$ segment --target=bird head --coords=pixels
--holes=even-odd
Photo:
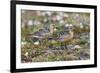
[[[73,25],[71,24],[65,24],[65,27],[69,30],[73,30]]]
[[[73,25],[71,23],[68,28],[70,29],[68,30],[73,30]]]

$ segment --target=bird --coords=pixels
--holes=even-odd
[[[74,33],[72,24],[68,25],[66,25],[66,30],[65,28],[66,32],[65,30],[66,34],[62,34],[58,39],[60,39],[57,41],[61,42],[61,46],[65,46],[67,49],[67,45],[70,44],[71,44],[71,42],[74,36]],[[64,32],[64,31],[63,30],[63,32]]]
[[[74,36],[73,28],[72,25],[71,25],[67,26],[67,27],[65,32],[68,34],[64,34],[59,37],[60,40],[59,41],[63,42],[71,40]],[[64,32],[64,31],[63,30],[63,32]],[[67,33],[67,31],[68,31],[68,32]]]
[[[42,43],[45,39],[46,40],[48,41],[49,39],[53,45],[56,43],[59,43],[60,41],[61,46],[64,45],[62,46],[66,46],[68,43],[69,45],[74,36],[73,28],[72,24],[66,24],[64,25],[66,26],[62,27],[63,31],[56,33],[58,34],[57,37],[55,37],[53,36],[56,31],[58,30],[55,26],[55,24],[51,24],[50,27],[50,28],[39,29],[41,30],[41,31],[34,33],[36,34],[31,35],[31,39],[32,37],[34,41],[35,39],[34,44],[34,45],[38,45],[40,40],[40,43],[42,40]],[[55,41],[55,43],[52,42],[53,41]],[[55,38],[56,38],[56,39],[55,40]],[[37,43],[37,41],[38,41],[38,42]],[[45,45],[46,45],[46,44],[45,43]],[[42,44],[42,46],[43,46],[43,45]]]

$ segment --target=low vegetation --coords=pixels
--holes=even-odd
[[[86,60],[90,59],[90,14],[86,13],[82,13],[62,12],[58,12],[40,11],[34,11],[22,10],[22,16],[21,33],[21,62],[25,63],[28,62],[43,62],[60,61],[65,61],[82,60]],[[73,38],[70,38],[71,37]],[[70,40],[67,40],[68,39]]]

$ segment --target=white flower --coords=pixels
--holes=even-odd
[[[22,47],[23,46],[27,44],[27,42],[21,42]]]
[[[79,14],[76,14],[75,16],[76,18],[79,17]]]
[[[56,27],[54,30],[55,31],[57,31]]]
[[[72,27],[74,25],[71,24],[68,26]]]
[[[28,56],[28,52],[27,51],[24,55],[27,57]]]
[[[42,20],[45,22],[47,22],[47,18],[46,18]]]
[[[39,41],[38,41],[33,44],[35,45],[39,45]]]
[[[70,24],[65,24],[65,27],[68,27],[69,25]]]
[[[27,43],[25,42],[21,42],[22,45],[25,45]]]
[[[64,20],[60,20],[59,22],[61,25],[64,24]]]
[[[80,28],[83,28],[84,27],[82,23],[80,23]]]
[[[62,17],[58,15],[56,17],[58,21],[62,19]]]
[[[38,25],[42,23],[39,21],[35,20],[34,23],[34,25]]]
[[[29,26],[33,25],[33,21],[31,20],[29,20],[28,23]]]

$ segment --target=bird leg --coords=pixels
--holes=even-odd
[[[64,43],[65,49],[68,49],[67,45],[68,44]]]
[[[63,43],[61,41],[60,46],[61,44],[61,48],[62,50]]]
[[[67,46],[65,42],[61,42],[61,48],[62,50],[67,49]]]

